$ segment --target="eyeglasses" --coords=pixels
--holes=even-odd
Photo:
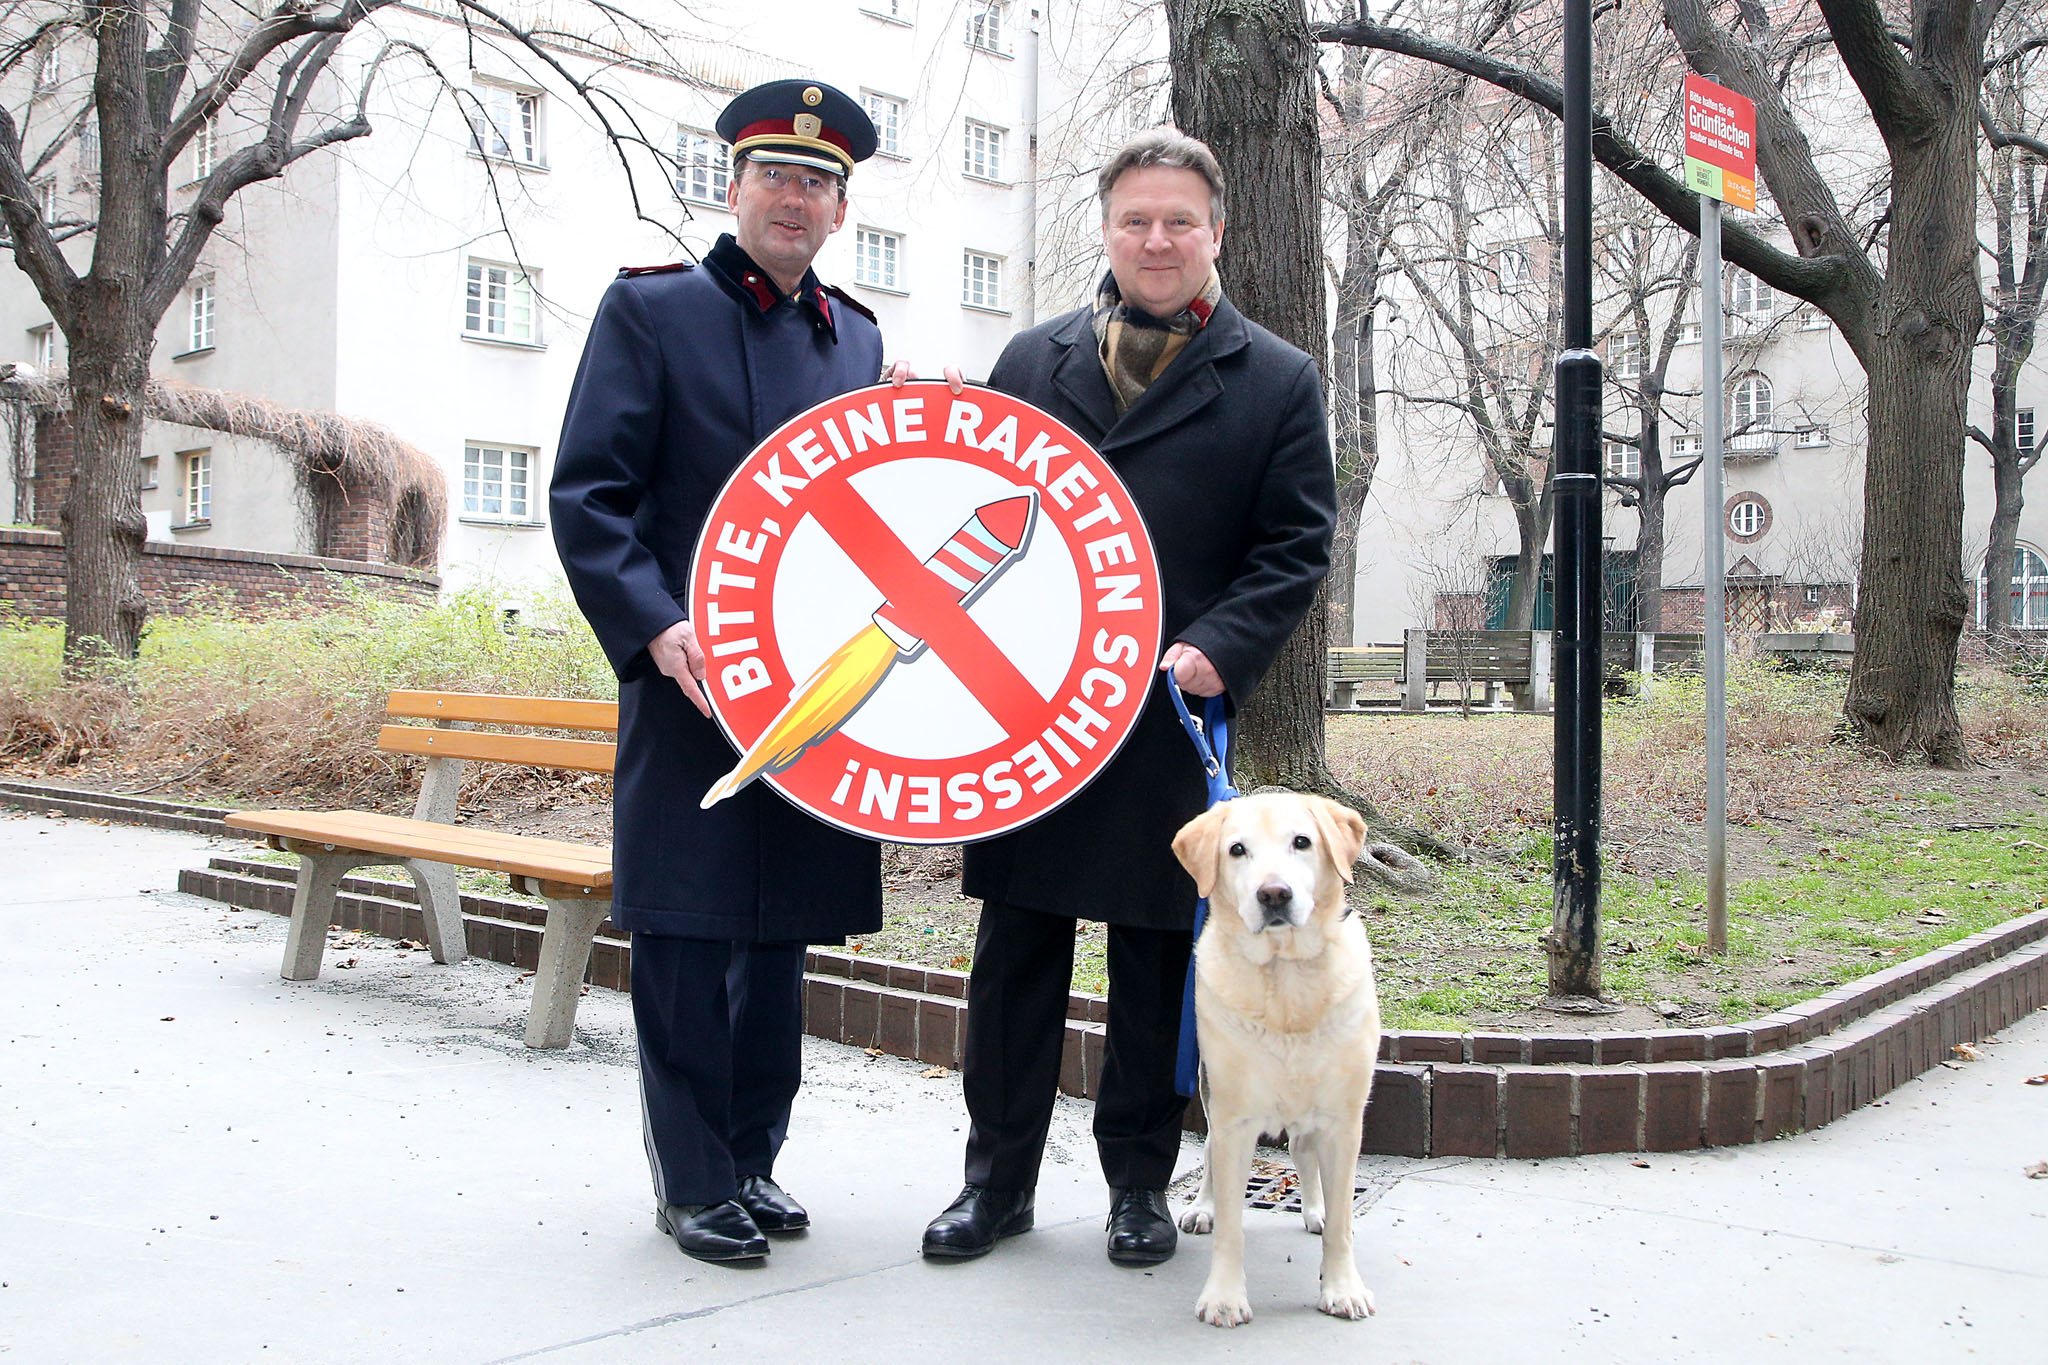
[[[793,185],[808,197],[817,198],[836,191],[838,181],[817,175],[800,173],[774,165],[758,165],[756,174],[769,190],[777,193]]]

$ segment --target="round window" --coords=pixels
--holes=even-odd
[[[1769,528],[1771,512],[1768,502],[1759,495],[1744,493],[1730,498],[1726,506],[1726,525],[1728,534],[1735,540],[1747,542],[1756,540]]]

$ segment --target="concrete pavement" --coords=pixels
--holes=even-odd
[[[754,1270],[717,1270],[686,1260],[652,1229],[625,998],[593,990],[567,1052],[540,1054],[521,1045],[527,988],[513,968],[475,961],[446,968],[375,938],[338,943],[318,983],[279,979],[284,920],[168,891],[212,846],[204,837],[0,812],[0,1354],[12,1361],[642,1361],[727,1352],[771,1360],[1199,1359],[1339,1353],[1358,1361],[2048,1361],[2048,1182],[2022,1173],[2048,1157],[2048,1087],[2022,1083],[2048,1070],[2048,1013],[2033,1014],[1961,1069],[1940,1069],[1817,1133],[1750,1148],[1531,1162],[1364,1159],[1359,1263],[1381,1311],[1367,1323],[1337,1323],[1314,1312],[1317,1243],[1288,1215],[1248,1218],[1253,1324],[1224,1333],[1191,1317],[1209,1255],[1203,1238],[1152,1272],[1112,1268],[1101,1255],[1102,1191],[1087,1131],[1088,1106],[1061,1101],[1039,1197],[1039,1228],[975,1263],[928,1266],[916,1254],[922,1224],[958,1191],[962,1116],[957,1075],[926,1079],[920,1066],[807,1039],[807,1082],[777,1176],[812,1209],[817,1229]]]

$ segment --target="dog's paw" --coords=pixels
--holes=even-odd
[[[1253,1314],[1244,1289],[1241,1285],[1234,1290],[1223,1289],[1208,1284],[1197,1301],[1196,1315],[1200,1320],[1213,1326],[1229,1328],[1251,1322]]]
[[[1182,1232],[1197,1235],[1206,1235],[1212,1231],[1214,1223],[1214,1213],[1213,1204],[1197,1203],[1190,1206],[1180,1215],[1178,1226]]]
[[[1324,1283],[1319,1298],[1318,1307],[1321,1312],[1336,1317],[1355,1320],[1373,1315],[1375,1311],[1374,1296],[1354,1273],[1342,1281]]]
[[[1304,1203],[1302,1210],[1302,1220],[1306,1231],[1313,1235],[1323,1234],[1325,1227],[1324,1209],[1318,1204],[1312,1207]]]

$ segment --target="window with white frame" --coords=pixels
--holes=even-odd
[[[1613,478],[1639,478],[1641,473],[1641,456],[1639,447],[1631,441],[1609,440],[1604,445],[1606,473]]]
[[[1689,457],[1703,454],[1704,444],[1703,436],[1698,434],[1676,435],[1672,440],[1671,446],[1674,456]]]
[[[187,352],[198,352],[212,349],[215,344],[215,324],[216,306],[215,287],[210,279],[194,281],[188,290],[188,323]]]
[[[2048,565],[2039,553],[2026,545],[2015,544],[2011,563],[2011,574],[2008,584],[2010,625],[2022,629],[2048,629]],[[1988,561],[1978,577],[1977,623],[1982,624],[1985,618],[1985,599],[1991,588],[1990,566]]]
[[[1731,436],[1728,444],[1731,450],[1750,451],[1769,449],[1775,445],[1775,435],[1770,429],[1773,409],[1772,388],[1767,378],[1760,373],[1752,372],[1738,378],[1729,390],[1726,419]]]
[[[210,487],[211,455],[208,449],[178,452],[177,459],[180,479],[178,497],[182,523],[188,525],[210,523]]]
[[[1816,424],[1799,430],[1796,436],[1795,446],[1802,449],[1825,448],[1831,444],[1829,428],[1826,424]]]
[[[530,520],[530,495],[532,470],[537,452],[530,448],[466,442],[464,450],[463,515],[471,518],[525,521]]]
[[[969,46],[988,52],[999,53],[1003,52],[1002,37],[1003,5],[995,0],[970,0],[966,23],[965,40]]]
[[[209,117],[203,121],[192,137],[193,159],[192,181],[199,181],[209,176],[217,163],[218,151],[218,118]]]
[[[1003,307],[1001,283],[1002,257],[970,250],[963,251],[963,305],[1001,312]]]
[[[34,182],[32,189],[39,217],[45,225],[57,224],[61,212],[56,178],[52,177]]]
[[[54,43],[44,53],[38,66],[35,84],[37,91],[47,91],[55,88],[64,79],[65,65],[61,47]]]
[[[471,111],[471,123],[475,149],[486,156],[526,165],[541,165],[544,158],[541,122],[541,94],[536,91],[481,80],[470,90],[475,103]]]
[[[862,90],[861,96],[864,109],[875,126],[878,138],[877,154],[893,157],[902,157],[902,130],[905,102],[900,98],[869,90]]]
[[[1532,283],[1534,278],[1532,258],[1526,246],[1514,245],[1495,250],[1491,258],[1491,264],[1501,287],[1508,288],[1523,286]]]
[[[1824,599],[1824,586],[1817,584],[1809,584],[1804,587],[1804,601],[1807,606],[1818,607]]]
[[[1728,287],[1728,305],[1731,312],[1745,319],[1767,319],[1775,310],[1775,289],[1745,270],[1736,269],[1731,271]]]
[[[1687,322],[1681,324],[1677,341],[1679,345],[1698,344],[1702,341],[1702,324],[1698,322]]]
[[[54,368],[55,356],[55,332],[53,323],[28,329],[29,359],[38,370],[46,374]]]
[[[1628,380],[1641,378],[1645,368],[1645,339],[1642,334],[1633,332],[1617,332],[1610,337],[1608,367],[1612,378]]]
[[[1827,330],[1831,324],[1828,316],[1818,308],[1808,304],[1798,311],[1798,326],[1800,330],[1816,331]]]
[[[2032,451],[2035,447],[2036,439],[2035,410],[2031,407],[2016,409],[2015,445],[2019,451]]]
[[[855,283],[887,290],[900,291],[899,266],[901,261],[902,241],[899,233],[863,226],[856,229],[855,248]]]
[[[971,177],[993,181],[1002,180],[1002,163],[1005,129],[968,118],[965,122],[964,155],[963,171]]]
[[[101,163],[101,142],[97,118],[88,120],[80,129],[78,137],[78,156],[81,172],[88,176],[98,176]]]
[[[464,333],[473,338],[537,345],[539,339],[534,297],[534,281],[515,265],[472,259],[466,263]]]
[[[1756,495],[1742,495],[1730,502],[1727,514],[1727,528],[1732,537],[1742,540],[1755,540],[1767,528],[1769,520],[1769,507],[1764,499]]]
[[[686,128],[678,131],[676,150],[676,190],[681,198],[694,202],[724,207],[731,178],[730,149],[723,141],[708,133]]]

